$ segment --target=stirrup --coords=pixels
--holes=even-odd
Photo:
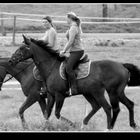
[[[40,94],[40,95],[44,95],[47,94],[47,90],[45,88],[41,87]]]
[[[69,92],[70,94],[68,95],[72,96],[72,92],[70,87]]]
[[[70,93],[69,96],[77,95],[78,94],[77,91],[75,95],[75,92],[73,95],[72,90],[70,87],[69,92]]]
[[[66,95],[69,97],[72,96],[71,88],[70,87],[68,91],[66,91]]]

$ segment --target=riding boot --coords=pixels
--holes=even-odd
[[[73,95],[77,95],[78,93],[77,88],[77,84],[76,77],[74,73],[70,73],[72,74],[68,74],[68,82],[69,80],[70,89],[69,94]],[[70,92],[71,92],[71,93],[70,94]]]
[[[39,94],[43,97],[46,97],[47,95],[47,89],[46,84],[43,80],[42,85],[40,92],[42,94]]]

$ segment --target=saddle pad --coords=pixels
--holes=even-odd
[[[80,64],[76,70],[77,72],[78,70],[77,75],[77,79],[81,79],[87,77],[89,75],[90,71],[90,69],[91,61],[88,61],[88,62]],[[65,64],[66,63],[62,62],[59,69],[59,72],[62,79],[66,80],[64,69],[65,69]]]
[[[33,75],[35,79],[39,81],[43,81],[40,75],[40,73],[36,66],[33,68]]]

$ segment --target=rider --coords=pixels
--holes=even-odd
[[[66,32],[66,36],[68,41],[65,46],[63,50],[63,51],[60,52],[60,56],[62,56],[67,52],[65,51],[69,51],[70,53],[70,55],[66,65],[66,70],[68,77],[69,84],[71,88],[70,87],[69,93],[73,95],[76,95],[77,93],[77,86],[75,73],[73,69],[74,65],[78,62],[83,55],[84,53],[83,47],[81,43],[81,34],[82,32],[81,27],[81,23],[79,17],[77,17],[77,15],[73,12],[71,12],[67,14],[67,23],[68,23],[70,27],[68,31]]]
[[[47,16],[43,18],[43,24],[46,29],[45,35],[39,40],[42,40],[47,43],[49,44],[47,45],[51,47],[55,50],[58,50],[57,41],[57,33],[53,24],[52,19],[50,16]],[[41,89],[41,93],[45,94],[46,90],[46,85],[44,81],[43,83],[43,87]]]
[[[44,26],[46,29],[45,35],[40,39],[42,40],[47,43],[48,43],[48,46],[51,46],[54,50],[58,50],[57,41],[57,33],[54,26],[52,22],[52,18],[49,16],[47,16],[43,18],[43,22]]]

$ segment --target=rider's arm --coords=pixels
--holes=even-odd
[[[49,46],[54,46],[55,44],[55,39],[56,35],[54,31],[52,30],[49,34],[48,41],[49,45],[48,43]]]
[[[47,37],[48,35],[46,30],[45,34],[40,40],[46,41],[47,39]]]
[[[71,46],[72,48],[73,41],[74,43],[75,35],[77,34],[77,30],[75,26],[72,26],[69,31],[69,40],[64,48],[65,49],[62,51],[66,52]]]

